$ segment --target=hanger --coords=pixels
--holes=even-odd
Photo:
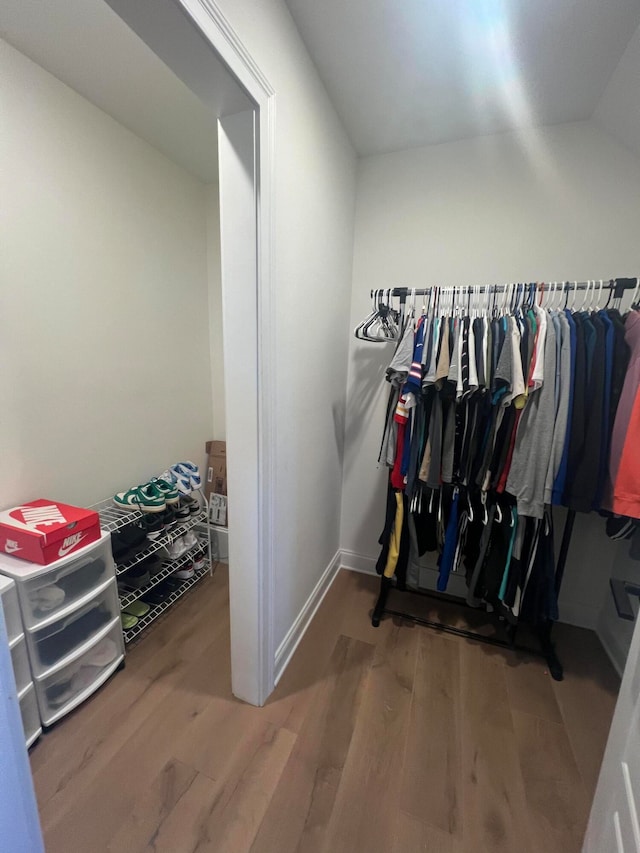
[[[586,285],[584,298],[581,303],[580,312],[584,312],[586,307],[587,300],[589,296],[591,284],[591,280],[587,280]],[[577,282],[576,285],[577,288]]]
[[[546,291],[546,310],[549,311],[553,310],[553,304],[554,298],[556,294],[556,282],[549,282],[548,287]],[[545,307],[545,300],[543,296],[541,307]],[[544,286],[543,288],[543,295],[544,293]]]
[[[599,281],[599,286],[597,296],[596,295],[596,289],[594,283],[594,288],[593,295],[595,299],[595,303],[592,310],[591,302],[590,305],[590,310],[598,311],[602,295],[603,285],[603,281],[601,278]]]
[[[355,328],[354,333],[357,339],[372,342],[387,342],[397,340],[400,330],[393,314],[393,310],[390,305],[391,295],[390,287],[387,291],[386,304],[383,300],[384,290],[377,289],[372,293],[373,309],[369,316]]]
[[[487,492],[483,489],[480,496],[483,512],[483,517],[482,522],[483,526],[486,526],[488,522],[488,515],[486,503],[487,501]]]
[[[365,320],[358,324],[354,330],[354,334],[356,338],[361,339],[366,339],[361,337],[360,333],[367,322],[375,315],[376,311],[375,303],[378,291],[379,290],[375,290],[372,294],[373,309],[372,310]]]
[[[640,277],[637,277],[636,280],[636,287],[635,287],[631,302],[631,310],[637,310],[637,305],[638,293],[640,289]]]
[[[570,309],[573,313],[576,300],[576,298],[578,290],[578,285],[577,281],[573,281],[573,296],[571,302],[571,303]],[[570,283],[569,281],[568,283],[567,283],[571,291]]]
[[[615,283],[614,280],[609,280],[609,292],[608,297],[603,310],[606,310],[609,306],[612,297],[614,292]]]

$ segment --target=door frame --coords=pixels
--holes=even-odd
[[[242,391],[251,398],[251,405],[241,407],[226,405],[227,437],[240,435],[255,464],[239,465],[231,451],[228,462],[228,489],[231,507],[229,544],[231,625],[232,688],[234,695],[254,705],[262,705],[274,688],[275,653],[273,627],[274,597],[275,406],[274,207],[275,115],[276,102],[274,90],[214,0],[176,0],[255,103],[254,150],[255,161],[254,210],[255,268],[253,272],[253,293],[244,316],[245,327],[256,333],[256,349],[251,384]],[[230,377],[229,363],[239,364],[246,356],[244,341],[225,339],[225,376]],[[226,278],[223,265],[222,285],[223,305],[238,300],[229,298],[237,283]],[[233,246],[226,245],[224,223],[221,229],[221,254],[232,252]],[[234,512],[234,495],[238,496],[246,513]],[[219,123],[219,141],[225,124],[224,118]],[[220,187],[225,180],[225,175],[220,174]],[[221,157],[221,170],[226,167]]]

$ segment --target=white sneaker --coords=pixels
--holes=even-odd
[[[190,549],[198,545],[198,539],[193,531],[189,531],[184,535],[183,540],[185,548],[185,551]]]
[[[202,482],[198,466],[190,461],[177,463],[171,467],[171,471],[174,473],[176,477],[189,478],[191,489],[196,490],[201,488]]]
[[[176,560],[185,554],[188,549],[185,545],[182,537],[180,537],[168,545],[167,548],[170,560]]]
[[[188,472],[179,472],[175,470],[176,466],[174,466],[161,473],[158,479],[163,480],[175,486],[181,494],[186,495],[190,494],[192,490],[191,479]]]
[[[194,558],[193,566],[196,571],[200,571],[205,568],[207,564],[207,560],[205,554],[200,554]]]

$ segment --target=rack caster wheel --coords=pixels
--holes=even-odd
[[[372,617],[371,622],[372,626],[375,628],[379,627],[380,623],[380,616],[374,614]]]

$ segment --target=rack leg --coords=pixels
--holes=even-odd
[[[556,593],[559,595],[561,587],[567,558],[571,541],[576,514],[576,510],[569,510],[566,519],[564,527],[560,550],[557,563],[555,579]]]
[[[380,591],[372,616],[371,621],[373,627],[378,627],[385,608],[387,598],[389,590],[392,584],[392,579],[387,578],[383,575],[381,578]]]
[[[548,621],[538,628],[538,633],[542,652],[547,662],[550,674],[555,681],[563,681],[563,668],[555,650],[555,647],[551,639],[551,628],[553,623]]]

